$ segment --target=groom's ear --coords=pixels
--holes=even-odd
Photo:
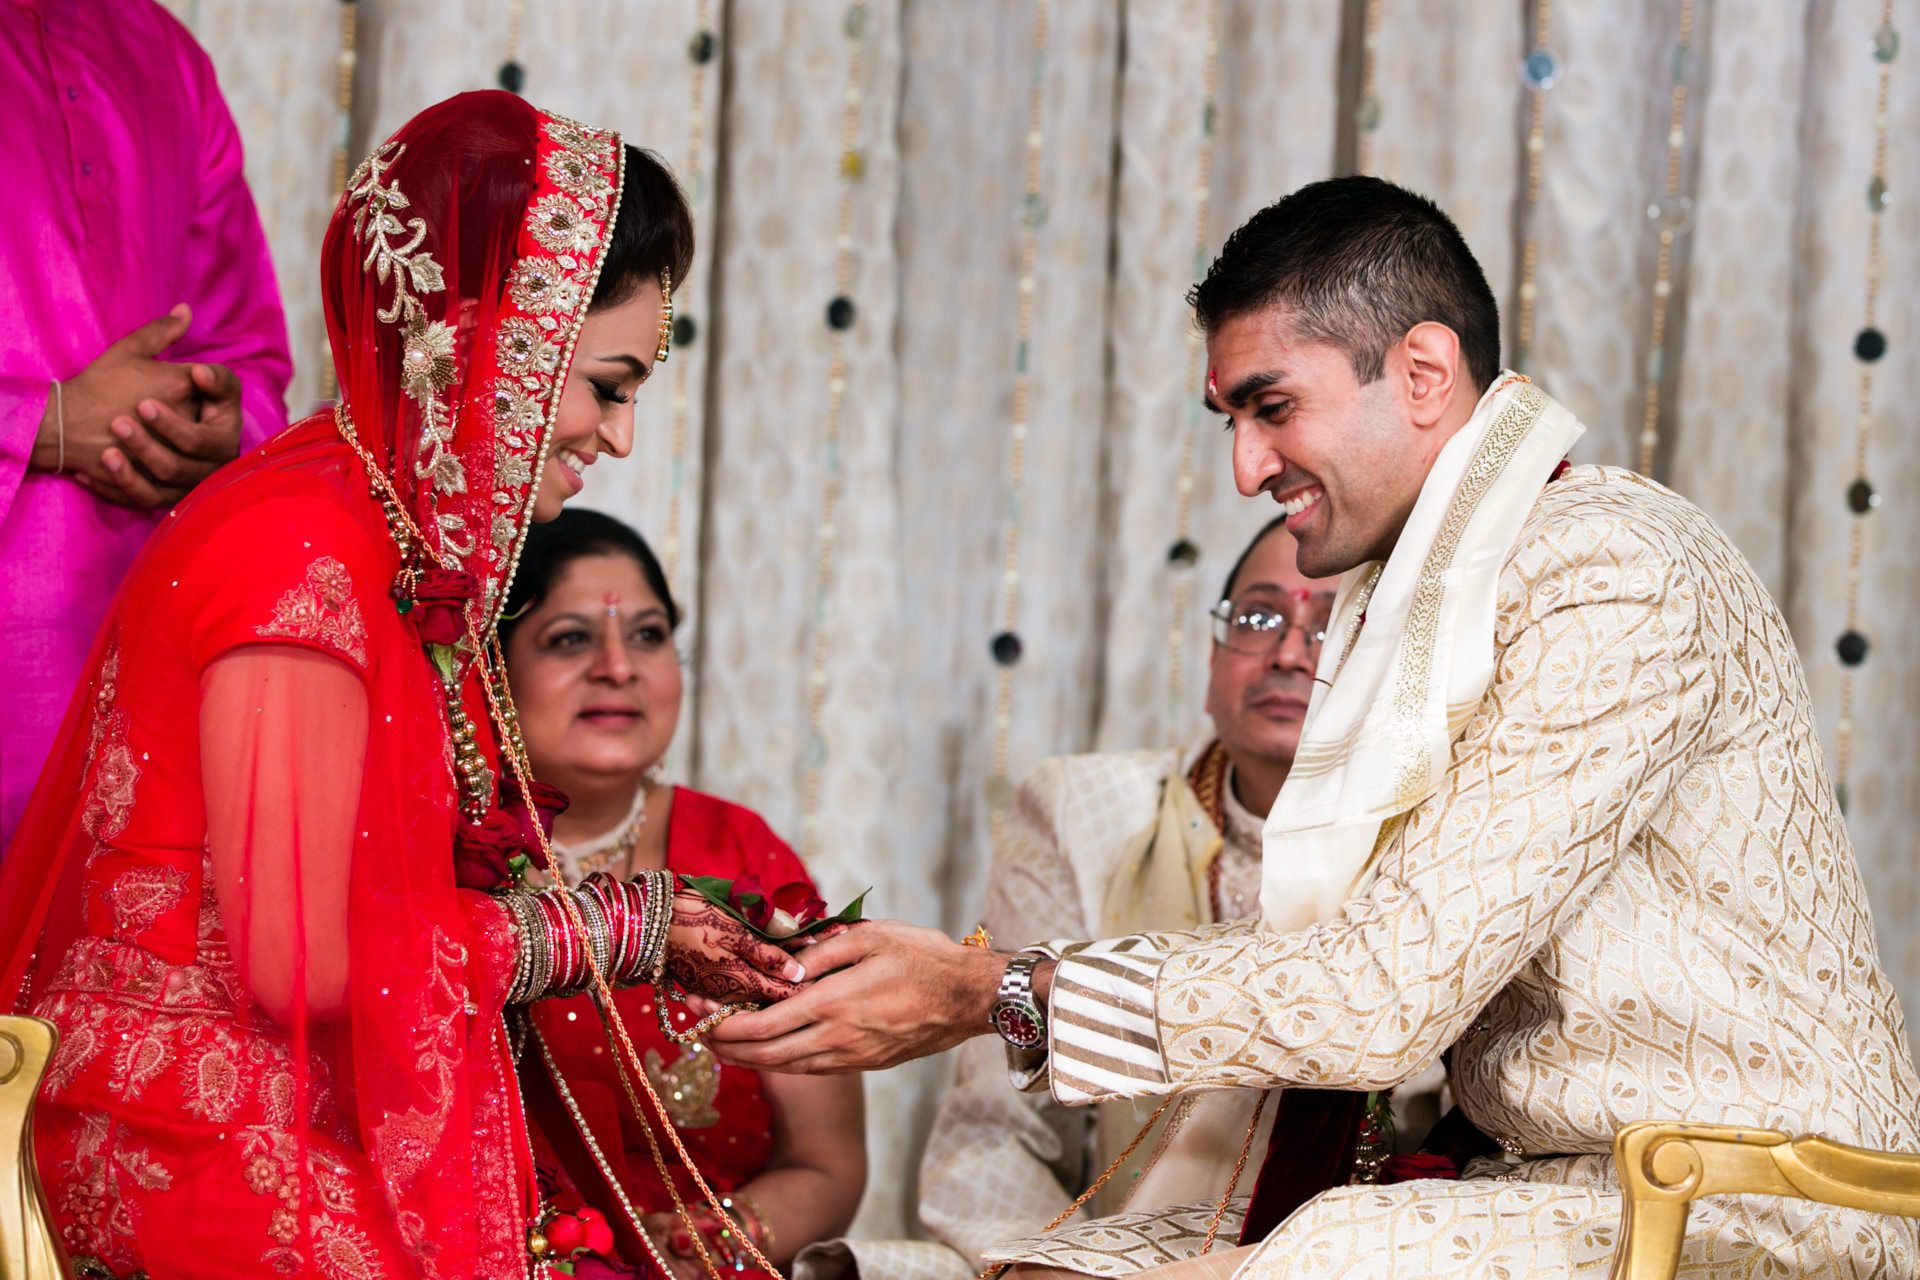
[[[1428,320],[1412,327],[1389,355],[1388,368],[1402,383],[1409,420],[1418,428],[1427,429],[1440,425],[1464,374],[1459,337],[1449,326]]]

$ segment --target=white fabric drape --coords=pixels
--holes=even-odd
[[[699,330],[642,398],[636,458],[594,473],[590,498],[662,541],[677,509],[675,584],[694,620],[682,643],[697,674],[671,765],[677,777],[754,807],[798,846],[807,762],[823,770],[813,870],[835,901],[871,884],[875,910],[958,929],[973,923],[985,868],[1002,572],[1034,0],[871,0],[865,5],[848,360],[831,590],[816,603],[829,342],[849,36],[840,0],[710,0],[717,52],[706,68],[698,161],[688,155],[696,0],[541,0],[524,5],[519,53],[530,98],[656,149],[691,183],[703,251],[679,299]],[[1182,742],[1202,726],[1206,604],[1243,540],[1272,510],[1234,494],[1222,437],[1189,409],[1186,289],[1194,279],[1207,0],[1052,0],[1042,108],[1044,218],[1037,237],[1018,631],[1024,641],[1007,728],[1012,773],[1051,753]],[[1849,348],[1862,319],[1875,78],[1873,0],[1698,0],[1685,173],[1696,210],[1676,263],[1663,384],[1661,474],[1729,527],[1788,613],[1831,741],[1838,704],[1858,368]],[[1590,427],[1580,458],[1631,465],[1637,454],[1654,275],[1654,230],[1645,213],[1662,186],[1678,0],[1558,0],[1551,15],[1560,80],[1547,96],[1532,374]],[[1920,71],[1909,48],[1894,65],[1880,325],[1893,345],[1877,370],[1868,469],[1885,500],[1866,525],[1861,624],[1874,649],[1856,676],[1850,824],[1876,903],[1885,961],[1910,998],[1920,999],[1911,796],[1920,790],[1911,726],[1920,716],[1919,434],[1908,419],[1920,387],[1920,199]],[[1516,301],[1524,172],[1526,0],[1381,0],[1373,47],[1378,111],[1370,168],[1429,193],[1456,216],[1509,312]],[[168,0],[212,54],[249,149],[248,171],[274,248],[298,363],[293,408],[315,398],[322,341],[313,265],[329,205],[337,15],[333,6]],[[1303,181],[1351,168],[1363,33],[1361,0],[1221,0],[1205,255],[1246,215]],[[493,84],[508,42],[508,1],[362,0],[354,154],[439,96]],[[872,1180],[859,1231],[897,1235],[911,1222],[918,1144],[944,1071],[936,1062],[870,1080]],[[1193,569],[1168,563],[1191,432]],[[815,628],[828,636],[821,742],[811,743],[807,715]],[[1180,667],[1168,663],[1176,574],[1185,572]],[[684,392],[684,463],[671,465],[675,386]],[[1896,0],[1896,25],[1920,40],[1920,5]]]

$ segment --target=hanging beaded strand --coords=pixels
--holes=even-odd
[[[1559,78],[1559,64],[1551,49],[1551,0],[1536,0],[1533,15],[1532,46],[1521,67],[1529,98],[1528,129],[1525,141],[1526,173],[1521,221],[1524,231],[1522,249],[1513,368],[1521,373],[1527,371],[1534,339],[1538,245],[1538,209],[1545,142],[1545,115],[1546,95]]]
[[[656,1170],[660,1173],[680,1221],[691,1234],[697,1228],[661,1151],[655,1118],[701,1198],[715,1213],[724,1213],[721,1202],[687,1150],[662,1099],[648,1077],[627,1028],[614,1005],[612,989],[600,961],[589,946],[584,955],[590,989],[601,1012],[618,1079],[634,1115],[642,1124]],[[529,812],[537,811],[529,783],[532,775],[497,633],[483,641],[469,620],[469,641],[481,656],[481,684],[500,745],[507,774]],[[568,922],[568,936],[579,941],[593,936],[575,895],[565,894],[551,900]],[[554,883],[562,883],[559,860],[543,827],[534,824],[543,866]],[[749,1239],[742,1245],[754,1263],[777,1280],[782,1275]],[[719,1280],[718,1270],[702,1250],[701,1260],[710,1280]],[[746,1006],[726,1006],[727,1013]]]
[[[1649,206],[1648,215],[1656,230],[1658,239],[1656,274],[1652,295],[1648,353],[1644,371],[1643,418],[1639,437],[1638,472],[1652,478],[1660,435],[1658,429],[1666,360],[1667,324],[1677,241],[1691,229],[1692,199],[1682,193],[1689,75],[1694,30],[1695,0],[1680,0],[1678,32],[1673,52],[1663,197]]]
[[[1377,88],[1377,57],[1378,33],[1382,0],[1366,0],[1361,41],[1361,68],[1359,98],[1355,109],[1356,141],[1356,173],[1371,174],[1373,166],[1373,141],[1382,119],[1382,107]]]
[[[1837,799],[1844,814],[1848,804],[1848,785],[1853,743],[1854,670],[1866,660],[1870,646],[1860,627],[1860,598],[1866,517],[1878,506],[1878,494],[1868,475],[1868,446],[1872,426],[1874,370],[1889,346],[1884,332],[1877,327],[1877,300],[1882,278],[1884,212],[1890,198],[1886,179],[1891,67],[1899,50],[1899,34],[1893,23],[1892,0],[1882,0],[1880,26],[1871,34],[1870,49],[1878,67],[1872,171],[1864,192],[1869,215],[1864,294],[1864,319],[1851,347],[1859,367],[1853,477],[1846,496],[1853,519],[1850,526],[1844,631],[1835,644],[1840,664],[1839,717],[1836,724],[1834,769]]]
[[[853,271],[853,221],[855,188],[864,175],[864,161],[859,146],[862,52],[869,16],[866,3],[855,2],[846,11],[842,25],[847,47],[847,67],[843,95],[842,148],[837,169],[842,182],[838,212],[833,294],[825,311],[830,347],[827,402],[823,428],[824,471],[818,529],[811,654],[808,678],[808,737],[803,765],[802,861],[818,853],[817,823],[828,748],[823,719],[828,683],[827,663],[829,648],[828,606],[834,582],[837,512],[843,484],[840,449],[846,378],[846,335],[856,321],[856,307],[849,293]]]
[[[690,362],[683,359],[672,368],[669,488],[663,545],[663,570],[670,586],[677,586],[682,545],[682,508],[689,434],[690,392]],[[687,195],[697,226],[707,184],[703,167],[705,73],[718,52],[718,41],[710,26],[710,0],[698,0],[695,17],[696,31],[687,44],[690,67],[688,148],[685,168]],[[674,321],[673,343],[684,349],[697,341],[697,326],[685,303],[693,298],[690,288],[683,284],[683,304]]]
[[[1019,572],[1025,495],[1024,474],[1030,403],[1030,345],[1035,292],[1038,231],[1044,221],[1045,202],[1041,190],[1044,131],[1044,93],[1049,41],[1049,0],[1035,0],[1023,198],[1020,211],[1021,225],[1012,410],[1009,424],[1003,540],[1000,628],[990,642],[990,654],[997,667],[992,773],[989,785],[990,847],[998,847],[1012,791],[1008,765],[1015,666],[1024,652],[1019,632]]]
[[[380,504],[398,555],[399,567],[391,591],[398,612],[404,615],[414,608],[413,593],[424,563],[438,569],[449,568],[405,507],[390,480],[360,438],[347,406],[342,402],[333,409],[337,431],[356,453],[369,477],[369,492]],[[461,665],[452,673],[441,671],[450,734],[454,749],[454,767],[461,790],[460,807],[464,818],[479,823],[494,805],[495,777],[478,744],[476,728],[460,697],[461,674],[466,669]]]
[[[330,181],[331,203],[337,205],[345,189],[350,170],[350,152],[357,52],[358,0],[344,0],[340,5],[340,44],[336,66],[336,129]],[[338,395],[337,373],[334,367],[330,342],[323,335],[320,363],[320,401],[333,401]]]
[[[1190,317],[1185,334],[1187,357],[1181,392],[1185,406],[1184,432],[1176,485],[1175,537],[1167,553],[1170,584],[1168,645],[1168,670],[1164,724],[1166,742],[1172,747],[1182,745],[1187,714],[1184,690],[1186,639],[1189,627],[1192,583],[1200,552],[1191,538],[1196,451],[1202,416],[1199,392],[1206,344]],[[1205,17],[1199,142],[1197,147],[1193,193],[1195,202],[1191,267],[1196,282],[1205,276],[1209,238],[1214,138],[1219,124],[1216,91],[1220,10],[1219,0],[1208,0]]]
[[[500,88],[516,94],[523,94],[525,86],[525,70],[520,58],[520,51],[524,0],[509,0],[507,8],[507,32],[505,57],[497,72],[497,82]]]

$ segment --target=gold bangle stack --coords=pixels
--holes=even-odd
[[[673,873],[653,870],[641,872],[625,884],[634,894],[600,892],[593,886],[550,888],[536,892],[513,888],[494,895],[508,911],[517,950],[506,1003],[525,1004],[539,999],[572,995],[591,988],[596,970],[616,989],[648,982],[659,985],[672,918]],[[575,913],[585,928],[577,933],[568,922]],[[556,972],[556,959],[564,955],[568,962],[563,971]],[[584,932],[586,952],[578,950]],[[608,877],[602,885],[618,885]]]

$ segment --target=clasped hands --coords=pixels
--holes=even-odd
[[[182,304],[119,339],[49,396],[33,449],[32,467],[46,471],[62,470],[99,499],[135,509],[156,509],[172,505],[224,463],[237,457],[242,419],[240,382],[231,370],[218,364],[181,364],[158,359],[160,353],[186,335],[191,319],[190,308]]]
[[[676,896],[674,933],[669,937],[668,972],[690,993],[689,1008],[700,1018],[731,1002],[765,1003],[768,1007],[735,1013],[707,1032],[704,1043],[721,1061],[756,1069],[805,1074],[832,1074],[880,1069],[945,1050],[989,1029],[987,1018],[1009,956],[959,944],[938,931],[889,920],[835,927],[796,946],[795,955],[754,936],[750,930],[702,900],[701,936],[685,935],[690,948],[678,950],[683,908],[693,895]]]

